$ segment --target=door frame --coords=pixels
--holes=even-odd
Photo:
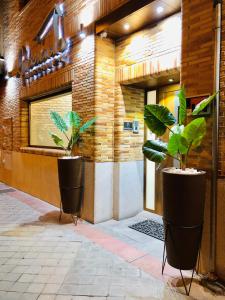
[[[144,156],[144,186],[143,184],[144,188],[144,193],[143,191],[144,199],[144,210],[150,212],[157,214],[156,210],[154,210],[147,208],[146,204],[147,200],[146,197],[146,169],[147,165],[146,163],[146,159]],[[152,89],[146,88],[145,91],[144,101],[144,105],[147,105],[147,102],[148,92],[154,90],[158,91],[157,87],[156,89]],[[146,138],[147,133],[145,129],[144,128],[144,140],[145,142]],[[158,97],[158,92],[157,95]],[[143,127],[145,128],[145,126]]]
[[[161,215],[161,213],[159,213],[159,211],[157,211],[156,198],[156,196],[154,200],[155,202],[155,208],[154,210],[147,208],[146,203],[147,202],[146,195],[146,180],[147,174],[146,169],[147,165],[146,163],[146,159],[144,156],[144,191],[143,196],[144,194],[144,210],[147,211],[154,213],[158,215]],[[156,92],[156,103],[160,102],[159,101],[159,90],[164,86],[158,86],[154,88],[146,88],[145,90],[144,105],[148,104],[147,103],[148,96],[148,92],[151,91],[155,90]],[[166,85],[165,86],[179,85],[181,83],[174,82],[174,83]],[[146,140],[147,133],[145,129],[144,132],[144,140]],[[156,187],[156,181],[155,183],[155,189]],[[155,170],[155,175],[156,173],[156,168]]]

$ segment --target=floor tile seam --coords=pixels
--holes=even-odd
[[[34,199],[33,196],[29,196],[24,197],[20,191],[16,190],[15,192],[8,192],[9,196],[19,201],[24,204],[25,204],[35,210],[39,212],[48,212],[52,210],[49,210],[55,208],[53,209],[59,210],[59,208],[51,205],[51,204],[45,202],[41,200],[42,199]],[[38,201],[44,202],[44,203],[39,204]]]
[[[147,252],[145,255],[143,255],[132,261],[129,261],[127,260],[122,256],[117,253],[117,255],[115,252],[111,251],[95,241],[91,240],[88,236],[87,238],[88,240],[93,242],[95,244],[102,247],[107,251],[111,253],[117,257],[121,258],[127,263],[131,265],[132,265],[138,269],[143,271],[151,276],[155,279],[160,280],[162,282],[167,282],[167,279],[162,276],[160,272],[160,274],[156,274],[155,272],[146,271],[146,269],[140,266],[135,266],[137,265],[133,264],[142,258],[146,256],[150,256],[149,255]],[[160,268],[161,266],[161,261],[160,263]],[[83,235],[82,232],[81,234]]]

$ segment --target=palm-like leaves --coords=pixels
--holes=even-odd
[[[77,112],[71,111],[66,114],[64,118],[60,116],[57,112],[51,111],[50,113],[50,117],[53,122],[60,131],[65,135],[67,140],[68,140],[67,146],[64,146],[64,141],[60,137],[53,133],[50,133],[51,136],[54,142],[57,146],[67,150],[70,155],[74,146],[79,144],[81,138],[81,134],[85,132],[88,129],[95,123],[96,119],[97,118],[92,118],[92,119],[83,124],[82,125],[82,120],[78,114]],[[68,133],[68,132],[71,128],[71,132],[70,137]]]
[[[68,127],[65,121],[57,112],[53,111],[51,111],[50,114],[51,119],[58,129],[62,132],[66,132],[68,129]]]
[[[168,107],[151,104],[145,106],[144,116],[145,122],[149,129],[158,136],[161,136],[166,132],[167,126],[171,126],[171,125],[175,124],[176,120],[174,116],[172,114],[168,109]]]
[[[64,143],[62,139],[55,134],[51,133],[50,134],[53,140],[56,145],[62,148],[64,148]]]
[[[183,133],[183,137],[187,140],[188,144],[192,146],[194,148],[198,147],[201,143],[206,133],[206,123],[205,118],[201,117],[202,118],[198,118],[189,123],[185,128]]]
[[[185,168],[189,151],[194,148],[198,147],[201,143],[206,133],[206,122],[205,118],[199,118],[195,119],[185,126],[183,125],[186,119],[186,102],[185,89],[181,88],[177,95],[179,99],[179,117],[178,124],[176,124],[176,119],[168,109],[167,107],[153,104],[147,105],[145,106],[144,115],[145,122],[149,129],[158,136],[162,136],[168,128],[170,132],[168,145],[158,140],[154,141],[147,141],[143,146],[143,152],[146,158],[156,163],[162,162],[166,157],[166,155],[172,156],[180,161],[182,167]],[[217,92],[198,104],[192,114],[193,115],[197,115],[215,99]]]
[[[166,158],[167,148],[167,144],[159,140],[147,140],[143,146],[143,152],[146,158],[156,163],[160,163]]]
[[[68,127],[79,128],[81,123],[81,119],[77,112],[71,111],[67,113],[65,117],[66,123]]]
[[[195,115],[197,115],[205,109],[215,98],[218,93],[219,92],[215,93],[207,98],[203,100],[198,104],[196,106],[192,114],[193,115],[197,116]]]
[[[186,101],[185,90],[183,86],[180,91],[179,91],[177,95],[179,99],[179,125],[185,124],[184,123],[184,122],[186,118],[186,105],[187,107]]]
[[[83,133],[93,125],[96,121],[96,117],[93,118],[85,123],[84,125],[80,127],[80,133]]]

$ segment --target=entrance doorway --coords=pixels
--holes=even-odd
[[[162,181],[160,169],[166,167],[172,166],[176,166],[176,162],[173,161],[173,159],[168,159],[159,166],[149,160],[145,159],[145,178],[144,209],[153,212],[159,215],[162,215]],[[173,84],[150,90],[146,91],[146,104],[158,104],[166,106],[174,115],[177,119],[178,111],[178,107],[179,103],[176,94],[180,87],[180,84]],[[156,137],[145,125],[145,140],[151,139],[155,139]],[[162,140],[168,141],[168,132],[162,138]]]

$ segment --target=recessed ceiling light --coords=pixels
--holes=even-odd
[[[130,28],[130,25],[127,23],[124,24],[124,29],[127,30],[131,29]]]
[[[174,83],[174,79],[173,78],[169,78],[168,81],[172,83],[173,81]]]
[[[156,10],[158,14],[161,14],[164,10],[165,9],[161,6],[158,6]]]

